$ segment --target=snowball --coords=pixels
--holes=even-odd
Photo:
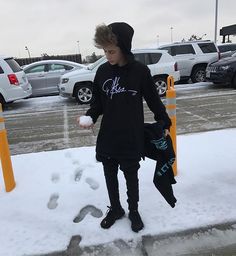
[[[89,116],[81,116],[80,119],[79,123],[81,124],[79,125],[86,126],[91,126],[93,123],[93,121],[91,117]]]

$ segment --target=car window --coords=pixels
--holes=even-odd
[[[146,65],[154,64],[158,62],[160,59],[162,55],[161,53],[134,53],[135,60],[136,60]]]
[[[203,53],[208,53],[217,52],[216,46],[212,43],[198,43],[198,44],[201,49]]]
[[[190,54],[195,54],[195,52],[192,45],[191,44],[187,45],[189,44],[185,45],[181,45],[175,46],[172,47],[172,53],[173,57],[175,55]]]
[[[107,60],[105,56],[102,57],[90,65],[89,65],[88,69],[91,70],[98,68],[101,64],[105,63]]]
[[[17,72],[22,71],[22,69],[16,61],[12,58],[9,58],[5,59],[5,60],[12,70],[13,72]]]
[[[0,66],[0,74],[3,74],[4,72],[2,68]]]
[[[162,55],[161,53],[151,53],[149,54],[150,60],[150,64],[153,64],[158,63]]]
[[[62,64],[52,64],[50,65],[49,66],[49,71],[64,71],[65,70],[65,66]]]
[[[218,47],[220,51],[220,52],[235,51],[236,49],[236,44],[231,44],[233,45],[219,45]]]
[[[156,63],[154,61],[155,61],[155,57],[153,57],[153,60],[151,58],[149,53],[134,53],[135,60],[136,60],[144,64],[144,65],[148,65]],[[158,58],[157,56],[156,58]]]
[[[134,56],[135,60],[136,60],[144,64],[145,64],[145,54],[141,53],[135,53]]]
[[[25,70],[25,73],[31,73],[44,72],[45,68],[45,65],[38,65],[36,66],[35,66],[31,68]]]
[[[171,47],[160,47],[159,49],[163,50],[167,50],[169,54],[173,56],[172,54]]]
[[[65,70],[70,70],[74,68],[73,66],[65,65],[64,66]]]

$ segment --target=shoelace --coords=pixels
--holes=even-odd
[[[112,211],[112,207],[111,206],[107,206],[107,208],[108,208],[106,212],[106,217],[108,214],[108,213]]]

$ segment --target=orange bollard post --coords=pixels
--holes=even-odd
[[[177,173],[177,142],[176,127],[177,129],[176,122],[176,92],[174,86],[174,79],[172,76],[168,76],[167,81],[167,86],[168,86],[166,94],[166,106],[167,112],[171,120],[172,124],[171,128],[170,129],[170,134],[172,141],[174,149],[176,156],[175,163],[174,161],[173,168],[174,174],[176,177]]]
[[[15,183],[14,177],[11,160],[10,156],[10,152],[8,143],[4,120],[3,115],[1,102],[0,105],[0,156],[2,167],[3,177],[4,179],[6,192],[9,192],[14,189],[16,184]]]

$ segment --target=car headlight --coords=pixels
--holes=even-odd
[[[68,82],[69,80],[69,78],[62,78],[62,82],[61,80],[62,84],[63,84]]]
[[[226,66],[221,66],[219,69],[223,71],[227,70],[231,67],[228,65],[224,65]]]

